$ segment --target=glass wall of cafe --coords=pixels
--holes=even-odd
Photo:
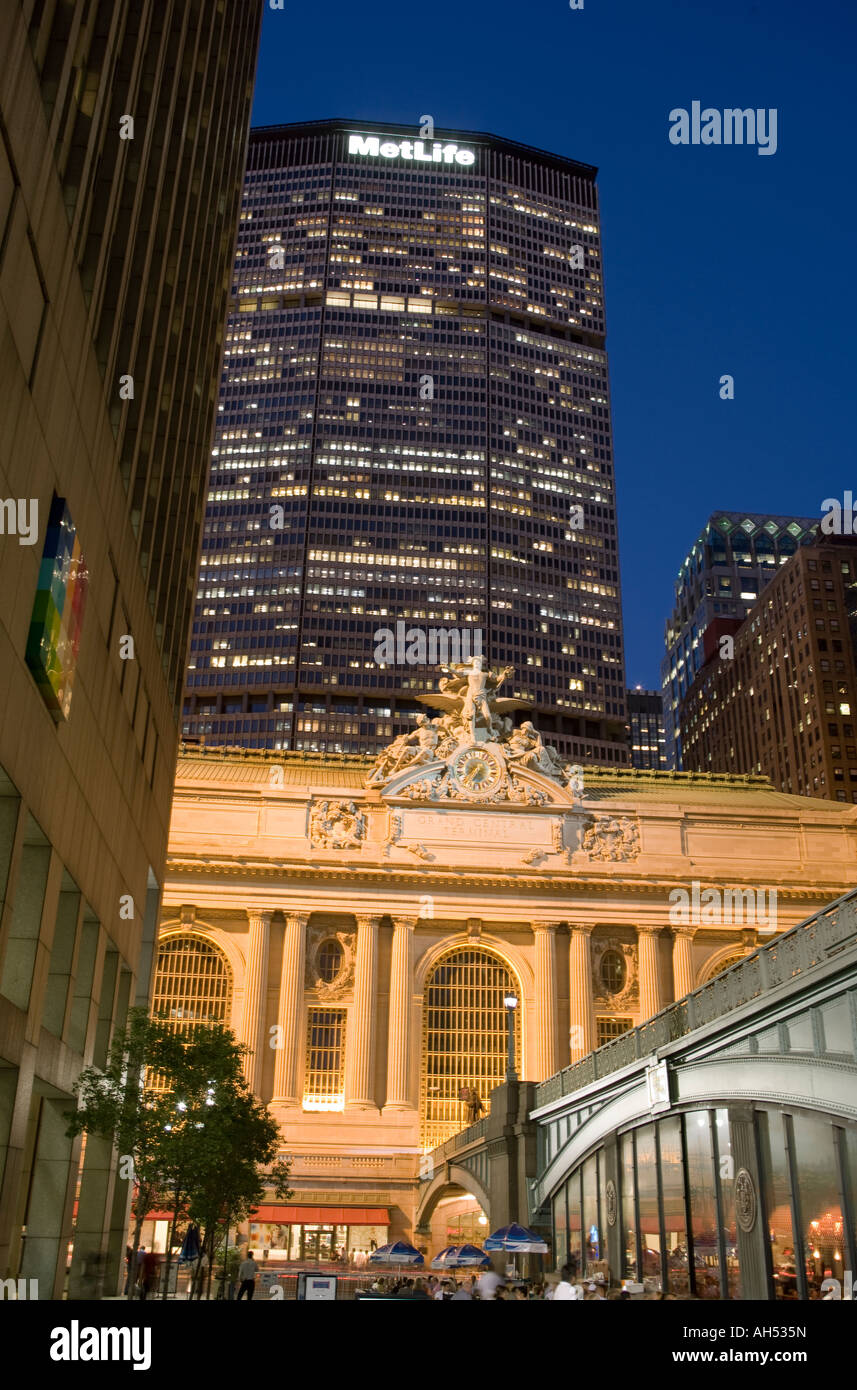
[[[245,1223],[233,1240],[246,1245],[256,1258],[273,1261],[321,1263],[345,1263],[358,1267],[364,1265],[372,1251],[385,1244],[388,1238],[386,1224],[351,1224],[339,1220],[340,1213],[327,1218],[323,1214],[320,1220],[285,1223],[258,1221]]]
[[[613,1283],[632,1280],[680,1297],[691,1293],[702,1299],[742,1299],[742,1286],[735,1198],[736,1171],[726,1107],[686,1110],[617,1134],[617,1185],[608,1179],[605,1149],[600,1147],[577,1166],[553,1196],[553,1230],[557,1267],[570,1263],[575,1279],[603,1271]],[[821,1115],[760,1108],[754,1114],[761,1189],[758,1195],[759,1219],[766,1221],[768,1297],[776,1300],[821,1299],[823,1280],[833,1278],[846,1287],[845,1274],[857,1267],[857,1128]],[[608,1264],[608,1221],[620,1234],[610,1247],[620,1254]]]

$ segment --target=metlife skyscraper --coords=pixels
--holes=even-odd
[[[375,748],[412,725],[416,694],[437,688],[437,661],[481,651],[487,662],[515,667],[503,693],[531,699],[538,727],[569,757],[611,764],[627,762],[623,649],[598,204],[593,167],[491,135],[332,121],[254,130],[251,134],[183,720],[185,736],[219,744],[353,752]]]

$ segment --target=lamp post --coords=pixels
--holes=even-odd
[[[512,993],[507,993],[504,997],[504,1004],[507,1010],[508,1032],[508,1051],[506,1077],[507,1082],[517,1081],[515,1066],[515,1038],[514,1025],[515,1013],[518,1003],[517,996]]]

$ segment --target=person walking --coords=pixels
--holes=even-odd
[[[258,1269],[255,1262],[252,1251],[248,1251],[246,1257],[241,1263],[239,1269],[240,1288],[235,1301],[240,1301],[243,1295],[247,1294],[248,1302],[253,1300]]]
[[[553,1301],[576,1301],[577,1297],[577,1292],[571,1281],[571,1267],[567,1264],[562,1267],[560,1282],[556,1286],[553,1296]]]
[[[157,1290],[160,1261],[158,1254],[154,1250],[149,1250],[144,1254],[140,1276],[141,1292],[140,1296],[141,1301],[145,1301],[149,1293]]]

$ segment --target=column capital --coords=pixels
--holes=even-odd
[[[534,933],[541,931],[554,932],[563,924],[558,920],[532,920],[530,924]]]
[[[296,927],[299,929],[305,928],[309,919],[310,913],[305,911],[286,911],[284,915],[287,927]]]
[[[578,933],[590,937],[595,928],[596,924],[593,922],[568,921],[568,925],[571,933]]]
[[[677,937],[686,937],[692,940],[699,928],[699,924],[689,924],[680,923],[672,925],[672,934]]]
[[[662,929],[662,924],[656,924],[647,923],[645,924],[637,924],[635,929],[639,935],[652,936],[658,935]]]
[[[396,930],[400,929],[404,931],[413,931],[420,920],[418,916],[400,916],[396,914],[392,914],[392,921]]]
[[[355,920],[358,930],[367,930],[380,925],[382,914],[359,914],[355,914]]]
[[[266,927],[269,925],[274,912],[266,908],[261,908],[247,907],[245,910],[248,920],[251,926],[258,923]]]

